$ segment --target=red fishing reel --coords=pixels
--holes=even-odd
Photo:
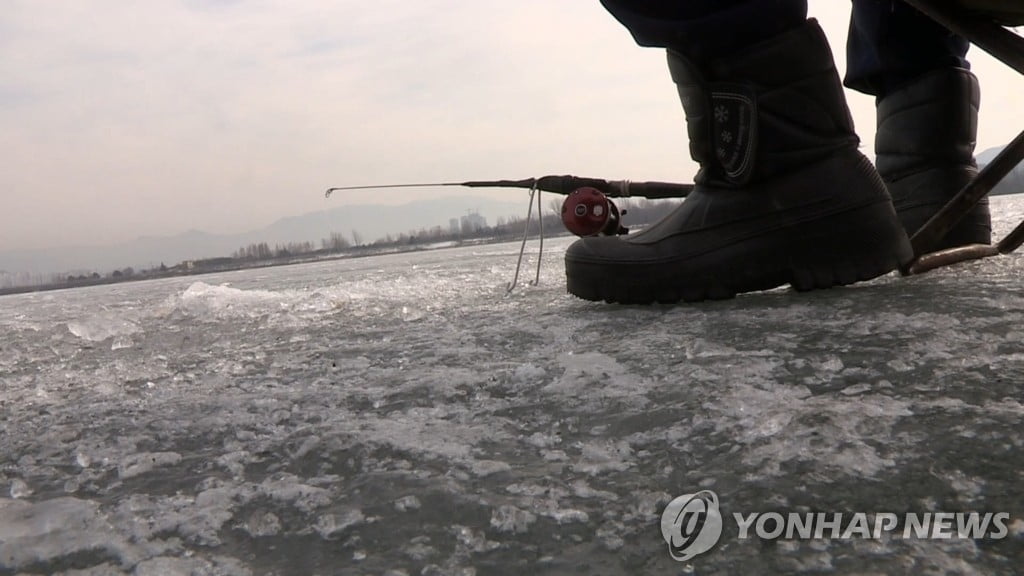
[[[593,187],[582,187],[574,190],[566,196],[561,209],[561,217],[564,225],[569,231],[578,236],[618,235],[628,233],[628,229],[621,225],[621,216],[627,211],[620,211],[605,194]]]

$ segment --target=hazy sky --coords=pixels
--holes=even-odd
[[[322,189],[337,185],[527,177],[559,172],[616,179],[689,181],[696,170],[687,155],[683,117],[660,50],[635,47],[627,33],[593,0],[416,0],[148,0],[142,3],[119,0],[6,0],[0,30],[0,250],[115,242],[143,235],[174,234],[191,228],[227,233],[259,228],[281,217],[350,203],[401,202],[453,190],[367,192],[322,199]],[[972,58],[984,89],[979,150],[1009,141],[1024,124],[1024,81],[974,48]],[[849,2],[812,0],[811,13],[822,21],[837,53],[841,71]],[[873,99],[850,95],[856,123],[869,155],[874,123]],[[523,192],[484,192],[512,197]]]

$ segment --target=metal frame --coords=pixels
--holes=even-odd
[[[997,244],[964,246],[935,252],[931,251],[946,234],[1024,158],[1024,130],[963,189],[910,238],[914,253],[914,260],[903,270],[903,274],[918,274],[941,266],[1013,252],[1024,243],[1024,221]],[[945,0],[903,0],[951,31],[964,37],[1024,76],[1024,39],[991,19]]]

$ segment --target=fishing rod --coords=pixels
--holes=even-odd
[[[329,197],[334,191],[375,189],[450,186],[473,187],[501,187],[531,189],[535,188],[542,191],[566,195],[582,187],[588,187],[596,189],[609,197],[641,197],[652,199],[683,198],[693,189],[693,184],[685,184],[653,181],[645,182],[634,182],[627,180],[608,181],[604,179],[581,177],[569,175],[549,175],[536,178],[530,178],[519,180],[503,180],[402,184],[392,184],[334,187],[327,189],[325,196]]]
[[[336,191],[376,189],[454,186],[480,188],[486,187],[519,188],[555,193],[567,196],[561,211],[562,220],[568,230],[579,236],[626,234],[628,230],[619,224],[622,213],[609,198],[641,197],[651,199],[683,198],[692,191],[694,185],[656,181],[634,182],[627,180],[609,180],[568,175],[549,175],[540,177],[517,180],[502,180],[350,186],[328,188],[324,194],[327,199]]]
[[[561,218],[564,225],[569,231],[578,236],[621,235],[630,232],[621,222],[621,217],[626,214],[625,210],[620,211],[610,198],[642,197],[649,199],[683,198],[693,190],[693,185],[656,181],[634,182],[627,180],[609,180],[568,175],[550,175],[518,180],[503,180],[347,186],[327,188],[324,198],[329,198],[333,192],[342,191],[376,189],[455,186],[477,188],[521,188],[530,190],[526,224],[515,275],[508,288],[509,293],[516,286],[527,240],[535,198],[539,223],[540,252],[543,253],[544,235],[539,191],[548,192],[566,196],[561,207]],[[536,278],[534,284],[539,283],[540,261],[538,257]]]

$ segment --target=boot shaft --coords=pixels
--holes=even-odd
[[[964,167],[976,168],[974,156],[980,104],[980,89],[976,77],[966,69],[950,68],[932,72],[889,94],[877,102],[876,167],[887,181],[897,180],[911,174],[935,168]]]
[[[876,165],[890,193],[901,221],[908,235],[913,235],[951,199],[976,176],[977,170],[974,156],[980,103],[980,92],[977,80],[967,69],[947,68],[929,73],[888,94],[877,102]],[[967,213],[936,248],[949,248],[970,244],[989,244],[991,240],[991,221],[988,199],[984,198]]]
[[[696,182],[736,187],[790,171],[825,158],[844,148],[856,147],[858,141],[827,40],[815,20],[808,20],[804,25],[729,57],[697,63],[672,50],[668,50],[668,64],[686,115],[691,155],[701,166]]]

